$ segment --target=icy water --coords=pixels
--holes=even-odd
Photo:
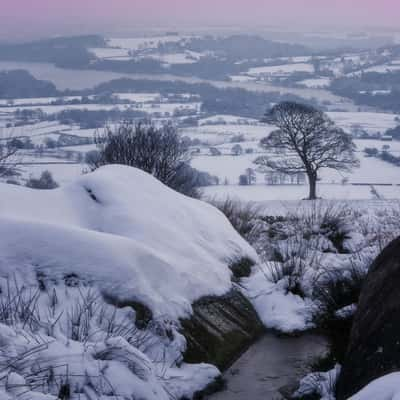
[[[52,64],[48,63],[24,62],[0,61],[0,71],[7,70],[23,69],[29,71],[36,79],[47,80],[53,82],[59,90],[72,89],[80,90],[90,88],[100,84],[114,79],[123,78],[169,81],[179,81],[189,83],[207,83],[220,88],[242,88],[250,91],[263,92],[279,92],[282,94],[292,94],[309,99],[313,98],[323,101],[329,101],[333,104],[340,105],[341,108],[352,109],[356,109],[354,105],[347,100],[335,95],[327,90],[322,89],[302,88],[281,87],[273,86],[266,82],[233,82],[217,81],[188,77],[177,76],[165,74],[161,75],[156,75],[119,73],[107,71],[70,69],[59,68]]]
[[[311,362],[324,354],[327,349],[327,340],[320,335],[308,334],[296,338],[278,337],[272,333],[268,333],[251,347],[223,374],[227,384],[226,390],[209,396],[207,400],[280,400],[285,399],[280,392],[282,388],[296,385],[297,381],[309,372],[309,366]]]

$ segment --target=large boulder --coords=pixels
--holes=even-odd
[[[99,292],[108,304],[121,308],[129,307],[135,310],[137,328],[145,328],[151,320],[172,321],[181,327],[188,343],[185,359],[192,362],[209,362],[224,368],[262,331],[262,325],[249,301],[235,289],[237,281],[251,273],[252,266],[259,262],[256,252],[235,230],[224,215],[210,204],[184,196],[167,187],[150,175],[137,169],[119,165],[110,165],[99,169],[55,190],[35,190],[0,183],[0,277],[19,276],[24,284],[37,288],[40,279],[42,288],[48,282],[68,282],[75,280]]]
[[[183,333],[187,340],[187,349],[185,355],[185,362],[196,363],[205,362],[213,364],[223,370],[227,368],[264,331],[263,325],[250,302],[237,290],[233,289],[224,296],[203,298],[193,304],[193,314],[191,318],[182,321]]]
[[[237,233],[224,215],[210,204],[184,196],[167,187],[150,175],[137,169],[119,165],[110,165],[78,178],[74,182],[54,190],[36,190],[10,185],[0,184],[0,276],[17,274],[34,284],[38,275],[50,280],[65,280],[72,275],[93,285],[116,304],[140,304],[151,312],[154,318],[167,318],[174,321],[190,317],[193,311],[191,305],[203,297],[225,295],[233,288],[232,279],[249,272],[249,265],[258,262],[258,257],[254,249]],[[240,260],[249,260],[246,264]]]
[[[389,245],[377,258],[372,265],[363,287],[352,329],[347,353],[337,387],[338,400],[347,399],[375,379],[395,371],[400,371],[400,237]]]

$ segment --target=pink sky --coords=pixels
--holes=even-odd
[[[0,22],[6,23],[9,30],[52,30],[61,25],[71,26],[81,24],[100,29],[105,26],[107,30],[114,25],[121,24],[125,25],[148,21],[155,23],[186,23],[190,22],[203,23],[221,23],[266,24],[295,23],[300,25],[311,24],[376,25],[397,26],[400,16],[400,0],[1,0],[0,17]]]

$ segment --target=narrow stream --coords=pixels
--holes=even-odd
[[[296,382],[309,372],[309,366],[311,362],[324,354],[327,349],[327,341],[324,337],[313,334],[306,334],[296,338],[279,337],[272,333],[267,333],[236,361],[224,374],[227,385],[226,390],[209,396],[208,400],[279,400],[286,399],[280,393],[281,388],[291,386],[295,386]]]

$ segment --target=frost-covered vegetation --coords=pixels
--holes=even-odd
[[[318,201],[289,209],[279,215],[268,216],[261,204],[253,203],[243,204],[236,200],[228,199],[224,201],[213,201],[227,216],[233,225],[255,248],[263,261],[252,277],[248,278],[247,284],[256,307],[266,325],[287,332],[317,327],[329,330],[335,322],[350,317],[354,311],[363,280],[370,264],[379,252],[393,239],[399,234],[400,209],[398,203],[386,203],[383,209],[358,206],[349,202]]]
[[[335,385],[345,354],[353,318],[365,277],[372,262],[388,243],[399,236],[400,209],[397,202],[382,202],[374,207],[348,202],[318,201],[284,209],[278,215],[268,216],[268,209],[256,203],[242,203],[229,199],[224,202],[216,202],[233,224],[255,247],[262,261],[255,269],[251,276],[242,280],[243,291],[251,300],[265,325],[282,333],[292,334],[312,329],[324,332],[330,340],[329,353],[312,367],[315,371],[302,380],[295,397],[303,399],[320,398],[328,400],[335,398]],[[356,398],[369,399],[363,396],[370,391],[365,391]],[[378,390],[379,384],[373,384],[371,391]]]

